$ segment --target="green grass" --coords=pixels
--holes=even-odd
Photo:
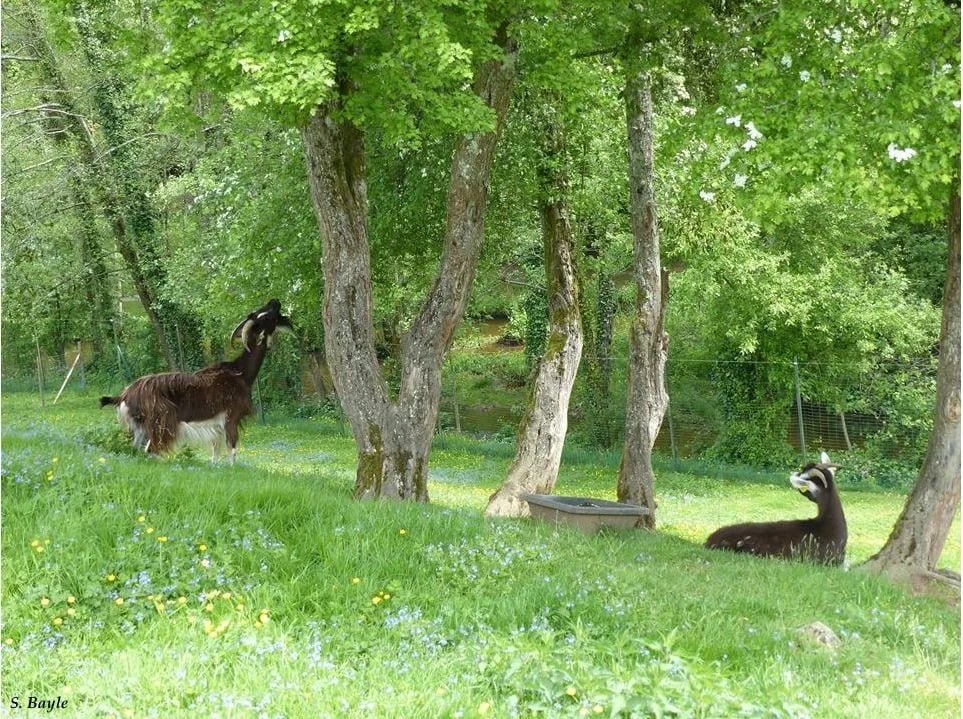
[[[709,476],[658,469],[659,532],[612,533],[591,537],[527,521],[485,521],[480,512],[511,461],[511,445],[440,436],[431,459],[431,505],[352,501],[354,446],[333,423],[283,422],[247,427],[236,466],[211,466],[206,458],[150,459],[122,450],[111,412],[97,410],[95,398],[72,395],[42,410],[29,395],[9,395],[3,401],[2,544],[3,554],[2,705],[9,708],[12,697],[66,698],[69,707],[56,716],[273,717],[677,716],[682,717],[959,717],[960,620],[958,610],[915,596],[860,571],[756,559],[706,551],[699,545],[714,527],[733,521],[812,515],[812,506],[789,488],[785,476]],[[905,498],[899,494],[850,489],[843,487],[853,565],[865,559],[884,542]],[[577,450],[567,455],[556,492],[613,497],[618,458]],[[835,652],[808,642],[797,629],[816,620],[829,625],[843,641]],[[959,527],[955,525],[941,564],[960,567]]]

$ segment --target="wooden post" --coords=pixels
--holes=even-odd
[[[42,361],[42,356],[38,337],[35,338],[37,353],[37,369],[38,383],[41,405],[43,407],[45,406],[44,389],[44,381]]]
[[[67,374],[52,404],[56,404],[63,392],[70,378],[80,359],[80,354],[78,353]]]
[[[806,446],[805,433],[803,423],[803,418],[799,369],[798,359],[794,359],[793,364],[795,383],[795,398],[797,413],[798,428],[801,453],[804,459],[807,453]]]
[[[846,445],[847,451],[852,449],[852,445],[848,433],[846,421],[844,412],[840,410],[839,414],[844,440]]]

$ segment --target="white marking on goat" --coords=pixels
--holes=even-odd
[[[810,493],[813,497],[817,497],[821,488],[815,483],[805,478],[805,476],[794,474],[790,476],[790,482],[794,488],[800,491]]]
[[[205,420],[179,423],[175,441],[175,445],[189,445],[209,447],[212,451],[212,461],[218,456],[220,447],[226,444],[225,428],[226,422],[226,412],[222,412],[209,419]]]

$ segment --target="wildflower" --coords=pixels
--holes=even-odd
[[[750,139],[755,140],[761,139],[764,135],[758,131],[753,122],[749,122],[744,124]]]
[[[888,156],[899,164],[910,159],[917,155],[917,150],[911,148],[900,149],[895,143],[891,143],[887,148]]]
[[[51,602],[51,601],[48,597],[45,597],[41,598],[40,603],[41,607],[45,608],[49,606]]]
[[[53,618],[52,622],[54,626],[58,626],[58,627],[62,625],[64,620],[60,616]]]
[[[792,64],[792,59],[790,55],[784,54],[781,59],[781,63],[785,68],[790,68]]]
[[[168,541],[168,537],[166,535],[162,535],[157,537],[157,542],[161,543],[165,543]]]
[[[110,583],[110,582],[114,582],[116,579],[116,575],[112,574],[108,574],[106,577],[106,581]]]
[[[14,641],[13,639],[8,637],[4,640],[4,644],[8,646],[13,646],[15,642]]]
[[[97,461],[101,464],[105,464],[106,463],[106,459],[103,457],[99,457]]]
[[[359,584],[361,581],[362,580],[358,577],[355,577],[351,580],[352,584]]]
[[[799,77],[802,82],[807,82],[811,79],[811,75],[809,71],[804,70],[799,73]]]
[[[737,115],[733,116],[725,118],[725,124],[732,125],[736,127],[741,127],[741,116]]]
[[[146,516],[142,514],[137,517],[137,522],[142,523],[146,521]]]
[[[72,604],[76,603],[76,597],[72,595],[69,595],[66,600],[68,604]]]
[[[375,595],[377,596],[372,597],[371,601],[373,605],[375,605],[379,604],[382,600],[381,596]]]
[[[51,540],[49,538],[44,540],[44,545],[49,545],[51,544]]]
[[[72,607],[69,607],[66,611],[67,615],[72,617],[76,615],[76,609]]]
[[[59,461],[59,457],[53,457],[51,461],[51,462],[55,464],[56,463]]]
[[[478,707],[477,711],[479,715],[483,715],[487,714],[491,707],[491,704],[488,702],[482,702]]]
[[[747,84],[745,83],[740,83],[735,86],[736,92],[740,93],[744,92],[747,88]]]
[[[45,551],[45,547],[41,545],[35,548],[35,551],[38,553],[42,553]]]
[[[604,709],[604,707],[598,704],[597,704],[595,705],[594,705],[592,710],[595,714],[599,714],[603,713]]]
[[[114,601],[114,603],[118,606],[124,605],[124,601],[123,597],[117,597]]]
[[[403,528],[399,530],[399,534],[402,536],[406,535],[407,533],[406,529]]]
[[[235,606],[236,611],[241,612],[244,610],[245,606],[243,603],[239,603]]]
[[[270,622],[270,617],[267,610],[263,610],[259,615],[258,620],[261,624],[266,624]]]
[[[699,192],[699,197],[706,202],[709,203],[713,202],[715,199],[715,193],[703,190]]]
[[[147,527],[145,531],[147,534],[151,534],[156,530],[152,527]]]
[[[205,568],[209,568],[210,566],[210,561],[206,558],[199,561],[200,565]]]
[[[41,543],[39,539],[35,539],[31,541],[30,546],[35,548],[41,545]]]
[[[740,188],[744,188],[746,184],[748,177],[742,174],[737,174],[733,181],[734,186]]]
[[[205,544],[201,544],[197,546],[199,551],[203,552],[207,551],[207,545]]]
[[[178,597],[177,602],[178,604],[182,605],[186,603],[187,601],[186,597],[182,595]]]
[[[207,603],[206,603],[204,607],[204,611],[208,612],[212,612],[214,608],[213,604],[209,602]]]
[[[567,696],[571,697],[575,697],[577,693],[576,687],[572,686],[568,686],[565,692]]]

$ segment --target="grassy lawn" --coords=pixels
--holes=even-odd
[[[787,475],[718,476],[658,467],[659,531],[611,533],[588,537],[528,521],[487,521],[480,512],[511,461],[511,445],[442,435],[431,458],[430,506],[351,501],[355,446],[333,423],[298,421],[248,425],[236,466],[212,466],[205,457],[147,458],[122,450],[112,411],[99,411],[93,392],[42,409],[33,395],[4,396],[2,421],[2,713],[13,717],[39,713],[10,709],[13,697],[67,701],[51,716],[108,717],[655,717],[958,717],[960,713],[960,614],[933,599],[917,598],[860,571],[756,559],[705,550],[699,545],[713,528],[736,521],[812,516],[815,507],[789,488]],[[905,499],[900,494],[847,488],[844,469],[838,474],[850,530],[849,561],[855,566],[883,544]],[[612,498],[618,458],[573,450],[567,456],[556,492]],[[817,620],[829,626],[843,642],[835,652],[810,641],[797,630]],[[940,564],[960,569],[959,527],[955,524]]]

